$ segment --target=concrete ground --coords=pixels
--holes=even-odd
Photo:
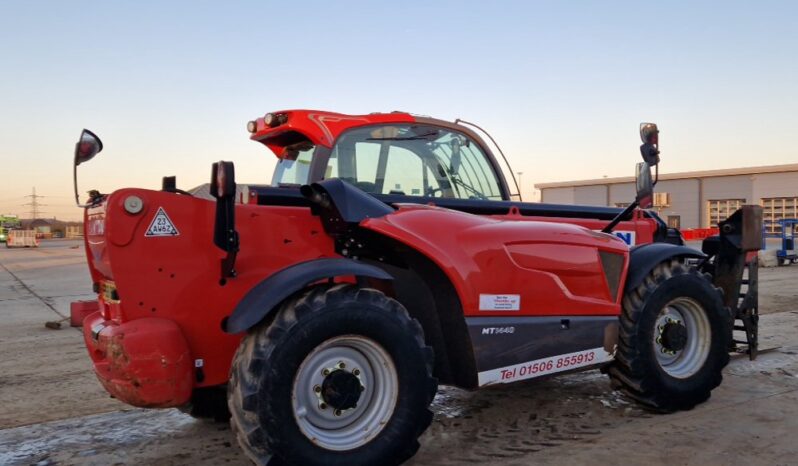
[[[750,464],[785,465],[798,463],[798,266],[761,270],[761,346],[772,349],[753,362],[742,356],[735,356],[725,372],[725,380],[708,402],[691,411],[659,416],[641,410],[610,388],[605,376],[595,371],[471,392],[442,387],[434,403],[435,421],[421,439],[422,446],[411,465],[496,464],[509,465],[544,464],[657,464],[667,465]],[[226,425],[200,422],[175,410],[139,410],[110,399],[95,379],[78,330],[65,326],[60,330],[45,329],[44,323],[67,317],[69,301],[92,297],[81,244],[75,241],[51,241],[34,250],[0,249],[0,465],[131,465],[135,464],[186,465],[248,464],[239,451]]]

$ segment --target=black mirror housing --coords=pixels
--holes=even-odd
[[[640,136],[643,143],[640,147],[641,157],[650,167],[657,166],[660,161],[658,143],[658,137],[659,131],[657,125],[653,123],[644,123],[646,122],[640,124]]]
[[[99,137],[91,131],[83,129],[79,140],[75,146],[73,168],[73,185],[76,205],[79,207],[85,207],[93,205],[97,200],[103,197],[94,190],[90,195],[90,200],[89,204],[84,205],[80,203],[77,181],[77,166],[90,160],[103,150],[103,144]]]
[[[81,134],[80,138],[75,148],[74,161],[75,166],[79,165],[90,160],[100,152],[102,151],[103,145],[99,137],[91,131],[84,129]]]
[[[236,193],[236,186],[234,168],[233,162],[220,161],[212,165],[212,170],[210,188],[211,195],[218,199],[230,197],[234,197]]]

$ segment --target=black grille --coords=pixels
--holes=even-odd
[[[604,274],[610,290],[610,294],[614,300],[617,300],[619,291],[620,279],[622,273],[624,261],[624,256],[621,254],[612,253],[603,251],[599,251],[601,261]]]

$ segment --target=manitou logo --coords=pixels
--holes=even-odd
[[[618,231],[613,231],[611,234],[617,237],[623,241],[629,246],[634,246],[636,243],[636,235],[635,231],[626,231],[620,230]],[[601,230],[595,230],[593,231],[601,232]]]
[[[635,245],[635,231],[614,231],[613,234],[617,237],[624,241],[627,245],[631,246]]]

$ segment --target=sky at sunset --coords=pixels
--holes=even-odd
[[[129,186],[158,188],[163,175],[175,175],[183,190],[208,181],[212,161],[234,160],[238,182],[264,183],[270,180],[275,157],[264,147],[249,140],[245,122],[274,109],[313,108],[354,114],[398,110],[453,120],[458,117],[479,123],[499,141],[515,170],[523,172],[524,197],[533,197],[532,183],[630,175],[638,158],[638,123],[644,120],[657,122],[661,128],[662,173],[798,162],[798,150],[793,143],[798,112],[798,2],[548,2],[352,1],[166,2],[0,1],[0,213],[26,215],[31,189],[36,186],[47,216],[74,220],[82,214],[73,204],[71,157],[76,139],[84,126],[100,134],[106,147],[102,154],[79,169],[81,192],[93,188],[106,192]]]

